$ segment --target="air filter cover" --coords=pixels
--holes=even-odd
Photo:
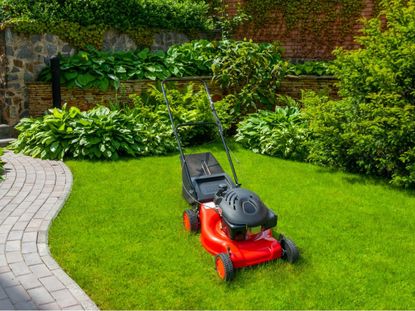
[[[222,211],[222,217],[229,223],[236,225],[244,225],[249,227],[262,226],[273,227],[276,223],[276,216],[268,209],[254,192],[240,188],[234,188],[225,192],[219,201],[218,204]]]

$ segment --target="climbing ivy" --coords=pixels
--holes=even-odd
[[[312,0],[247,0],[245,6],[245,10],[254,18],[256,25],[263,25],[270,17],[270,12],[276,9],[283,13],[286,24],[288,29],[301,25],[305,27],[311,27],[318,31],[322,25],[328,22],[334,22],[337,18],[341,18],[341,25],[355,23],[355,18],[359,16],[364,6],[363,0],[322,0],[318,1]]]
[[[244,10],[252,17],[254,29],[258,29],[265,25],[274,17],[271,13],[277,11],[282,13],[287,31],[294,30],[298,30],[298,39],[308,41],[310,35],[314,37],[316,48],[322,40],[329,43],[345,37],[357,22],[365,5],[364,0],[322,0],[318,1],[312,0],[246,0]],[[374,14],[376,14],[377,7],[379,0],[374,0]]]
[[[140,47],[150,46],[153,42],[154,34],[163,29],[188,33],[204,31],[209,33],[213,28],[213,21],[208,12],[208,5],[201,0],[72,0],[0,0],[0,30],[12,26],[16,31],[29,34],[42,33],[51,33],[57,35],[75,47],[83,49],[90,45],[101,49],[104,34],[108,29],[113,29],[119,32],[128,34],[136,43]]]

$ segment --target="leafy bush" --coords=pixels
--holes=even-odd
[[[195,76],[212,75],[211,67],[214,59],[218,51],[217,49],[217,45],[214,41],[202,40],[194,40],[194,41],[172,46],[167,51],[166,65],[170,70],[173,76]]]
[[[240,142],[243,146],[252,150],[257,153],[265,154],[289,159],[304,160],[308,153],[306,144],[308,133],[307,124],[298,107],[276,107],[275,112],[264,110],[260,110],[259,112],[248,115],[244,120],[239,123],[236,136],[236,141]]]
[[[289,74],[298,75],[318,75],[316,76],[332,75],[334,74],[333,69],[333,67],[332,63],[323,61],[307,61],[300,63],[290,64],[288,71]]]
[[[132,107],[123,107],[119,109],[98,106],[86,112],[82,112],[77,108],[64,106],[62,110],[54,108],[49,114],[37,119],[31,118],[22,119],[16,128],[20,133],[16,141],[9,146],[17,152],[44,159],[62,159],[67,157],[97,159],[116,159],[122,156],[142,156],[158,154],[165,154],[174,150],[176,145],[172,132],[164,100],[161,93],[158,89],[154,88],[142,97],[133,96],[134,103]],[[169,92],[174,115],[181,122],[187,122],[206,121],[208,117],[205,105],[206,99],[200,91],[195,91],[191,85],[186,88],[184,94],[174,89]],[[191,127],[181,130],[184,144],[194,143],[213,136],[212,128]],[[217,107],[221,115],[226,114],[226,106]]]
[[[245,113],[258,105],[275,105],[275,92],[284,74],[287,63],[281,60],[280,51],[276,45],[268,44],[261,44],[245,41],[218,41],[196,40],[191,42],[170,47],[167,53],[160,51],[151,52],[147,49],[134,52],[117,52],[113,53],[101,52],[91,48],[86,51],[82,51],[73,56],[61,58],[62,85],[70,87],[91,88],[95,87],[105,91],[111,85],[117,88],[120,80],[137,80],[142,79],[161,80],[171,76],[175,77],[213,75],[213,79],[224,89],[226,94],[233,94],[226,100],[237,107],[231,112],[235,116],[241,112]],[[40,74],[38,80],[47,82],[51,81],[51,67],[46,67]]]
[[[223,40],[218,43],[218,52],[212,64],[213,78],[225,91],[229,95],[228,101],[234,103],[234,109],[231,113],[235,116],[246,113],[253,110],[257,110],[262,104],[268,107],[272,107],[275,103],[275,94],[280,82],[284,75],[288,64],[281,59],[280,47],[275,44],[261,43],[255,43],[251,41],[243,41]]]
[[[311,145],[311,159],[319,163],[341,167],[353,171],[382,176],[390,179],[393,184],[411,187],[415,186],[415,90],[415,40],[415,1],[402,2],[395,0],[383,3],[386,22],[384,26],[379,19],[372,19],[366,23],[363,34],[358,40],[362,48],[355,51],[345,51],[340,49],[336,51],[336,74],[340,80],[340,93],[345,99],[336,103],[325,98],[312,98],[307,101],[307,109],[314,138]]]
[[[98,159],[116,159],[120,156],[125,155],[133,156],[155,154],[163,154],[173,150],[174,146],[166,125],[154,123],[144,123],[141,117],[132,112],[126,113],[122,111],[112,110],[106,107],[100,106],[86,112],[81,112],[75,107],[51,110],[50,114],[38,119],[22,119],[16,127],[20,132],[18,139],[10,147],[17,152],[22,152],[27,155],[44,159],[62,159],[66,157]]]
[[[82,0],[39,0],[35,1],[31,0],[2,0],[1,6],[5,20],[14,19],[27,19],[44,23],[49,26],[63,21],[73,23],[77,23],[82,26],[101,25],[123,31],[142,26],[156,28],[190,30],[188,29],[207,30],[212,29],[212,22],[208,15],[208,6],[204,1],[188,0],[93,0],[86,1]]]
[[[102,52],[91,48],[87,51],[82,51],[70,57],[62,58],[60,67],[61,71],[61,84],[69,87],[90,88],[98,88],[105,91],[111,85],[117,89],[121,80],[133,80],[148,79],[152,80],[161,79],[165,79],[171,75],[170,70],[166,67],[165,60],[165,53],[161,51],[152,52],[148,49],[134,52],[115,52],[117,53]],[[38,78],[41,81],[50,82],[52,77],[50,67],[46,67],[40,74]]]

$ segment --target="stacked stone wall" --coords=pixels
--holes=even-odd
[[[0,31],[0,112],[4,112],[4,108],[6,104],[6,91],[7,85],[6,81],[7,59],[6,54],[5,33],[4,31]],[[3,113],[0,113],[0,124],[4,122],[4,118],[2,114]]]
[[[36,81],[40,72],[47,64],[51,57],[61,54],[63,56],[73,55],[76,51],[70,44],[62,40],[57,36],[50,34],[38,34],[30,35],[18,33],[10,28],[0,31],[0,106],[3,122],[14,126],[22,117],[28,116],[31,111],[27,85]],[[126,35],[113,31],[108,31],[105,35],[103,41],[103,49],[108,51],[129,50],[135,50],[137,47],[133,40]],[[152,49],[161,49],[166,50],[172,44],[187,42],[188,38],[183,34],[172,32],[161,32],[155,35]]]

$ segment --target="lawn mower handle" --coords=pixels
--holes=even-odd
[[[170,104],[167,95],[166,82],[173,82],[171,81],[179,82],[184,81],[188,82],[193,81],[199,82],[203,84],[209,103],[210,108],[215,120],[218,130],[220,136],[226,153],[229,164],[231,168],[235,184],[238,188],[241,185],[238,180],[231,156],[223,134],[223,127],[221,122],[218,116],[207,84],[206,79],[211,79],[211,77],[186,77],[182,78],[170,78],[166,79],[161,82],[161,86],[163,94],[166,104],[174,135],[176,139],[182,162],[186,169],[185,170],[188,177],[190,181],[191,179],[189,171],[184,154],[181,144],[180,137],[178,133],[177,128],[183,124],[179,124],[178,126],[175,125],[172,113],[170,108]],[[192,125],[197,125],[196,123]]]

